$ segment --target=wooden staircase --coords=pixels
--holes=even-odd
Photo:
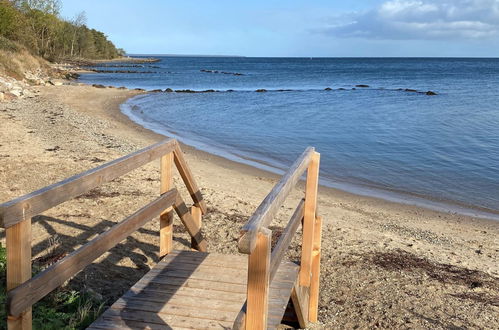
[[[300,156],[260,205],[242,229],[238,245],[240,255],[226,255],[207,252],[207,243],[201,232],[202,217],[207,211],[205,202],[176,140],[169,139],[60,182],[0,205],[0,224],[6,229],[7,249],[8,329],[31,329],[31,306],[149,221],[159,216],[160,245],[159,249],[162,260],[95,321],[88,329],[205,329],[209,328],[254,329],[276,329],[291,306],[292,315],[301,328],[317,320],[319,287],[321,220],[316,213],[319,161],[319,154],[310,147]],[[31,279],[31,217],[114,179],[158,158],[161,159],[161,190],[158,198],[43,271]],[[307,174],[305,197],[300,202],[273,249],[271,245],[272,232],[267,228],[288,195],[306,170]],[[172,250],[174,211],[178,216],[191,237],[191,250]],[[300,223],[303,227],[302,250],[300,265],[282,259]],[[188,207],[172,183],[172,171],[176,167],[193,200],[192,206]]]

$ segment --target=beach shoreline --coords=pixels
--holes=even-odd
[[[337,182],[320,180],[319,184],[323,192],[333,196],[342,193],[368,198],[372,198],[379,202],[389,202],[404,205],[419,207],[434,211],[453,214],[460,214],[466,216],[488,220],[499,221],[499,211],[449,200],[442,200],[414,193],[392,189],[363,185],[347,182]],[[180,136],[174,133],[170,133],[164,128],[153,126],[143,121],[129,109],[122,108],[128,101],[137,96],[132,96],[119,106],[120,114],[113,117],[122,122],[140,126],[150,133],[151,132],[159,137],[173,137],[178,139],[189,152],[194,153],[201,153],[206,157],[211,156],[213,161],[222,166],[236,168],[241,172],[249,172],[256,176],[263,176],[274,179],[279,178],[285,171],[285,169],[276,168],[257,159],[247,159],[242,156],[224,150],[212,149],[211,151],[203,150],[203,144],[197,143],[194,139],[187,142]]]
[[[372,327],[377,323],[385,327],[432,327],[431,319],[437,319],[444,325],[487,327],[493,325],[498,306],[492,302],[498,294],[499,265],[497,237],[499,230],[497,221],[435,211],[416,206],[399,204],[373,197],[360,196],[321,186],[318,203],[319,211],[324,219],[322,285],[318,328],[345,327]],[[41,87],[39,97],[0,104],[2,123],[0,153],[0,181],[5,188],[0,195],[3,202],[94,167],[165,138],[135,123],[120,111],[120,105],[129,98],[144,92],[136,91],[66,85]],[[183,150],[208,204],[210,211],[203,221],[211,252],[237,253],[236,242],[240,228],[280,177],[252,166],[234,162],[182,144]],[[57,234],[61,241],[60,248],[70,250],[110,224],[107,219],[119,220],[158,194],[158,164],[153,163],[99,190],[98,198],[88,197],[80,198],[45,213],[33,223],[34,257],[43,255],[48,240]],[[121,246],[76,277],[72,285],[87,285],[111,302],[157,261],[157,223],[149,223],[142,232],[137,233],[124,245],[144,257],[133,257]],[[271,229],[276,230],[286,222],[294,204],[304,195],[300,185],[282,209]],[[175,230],[176,248],[185,248],[187,237],[179,225]],[[422,264],[424,260],[448,277],[443,282]],[[299,240],[295,239],[287,256],[293,260],[299,253]],[[394,269],[378,262],[387,258],[396,264]],[[415,261],[410,265],[397,264],[399,258]],[[451,272],[462,274],[464,280],[455,280]],[[479,287],[471,288],[467,280],[481,283]],[[478,295],[484,302],[480,303],[470,298]],[[184,194],[180,182],[176,176],[175,181]],[[390,302],[390,308],[380,308]],[[118,188],[120,195],[112,194]]]

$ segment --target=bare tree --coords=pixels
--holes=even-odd
[[[73,25],[73,34],[71,43],[71,47],[70,56],[73,57],[74,55],[74,46],[76,42],[78,30],[84,25],[86,24],[86,20],[87,20],[85,11],[83,11],[79,13],[70,21]]]

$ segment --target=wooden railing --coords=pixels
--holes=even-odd
[[[284,255],[301,222],[303,231],[299,279],[294,288],[291,297],[301,327],[306,327],[307,322],[317,322],[319,283],[321,232],[322,220],[317,214],[317,197],[320,154],[315,152],[314,148],[309,147],[295,162],[288,171],[266,197],[249,220],[242,228],[241,238],[238,243],[239,251],[248,255],[248,269],[247,300],[234,324],[235,329],[243,328],[248,329],[265,329],[267,322],[269,287],[280,265]],[[268,227],[292,189],[303,174],[307,170],[305,197],[301,200],[275,246],[271,252],[271,232]]]
[[[173,218],[173,209],[177,213],[192,238],[192,247],[200,251],[207,251],[207,244],[200,231],[202,214],[206,214],[206,206],[201,193],[185,161],[177,140],[168,139],[161,142],[78,175],[0,205],[0,225],[6,229],[7,267],[7,285],[8,295],[7,308],[9,329],[31,329],[31,306],[73,276],[150,220],[158,216],[160,217],[160,256],[164,256],[172,250]],[[108,182],[158,158],[161,158],[161,178],[160,197],[139,210],[48,268],[31,278],[31,218],[70,199],[85,193],[101,184]],[[172,173],[175,164],[195,204],[189,210],[177,190],[173,186]]]

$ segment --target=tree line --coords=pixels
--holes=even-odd
[[[104,33],[87,27],[85,13],[81,12],[72,19],[61,19],[60,14],[60,0],[0,0],[0,36],[23,45],[33,53],[51,61],[80,58],[85,59],[110,59],[125,55],[125,51],[116,47],[107,37]]]

